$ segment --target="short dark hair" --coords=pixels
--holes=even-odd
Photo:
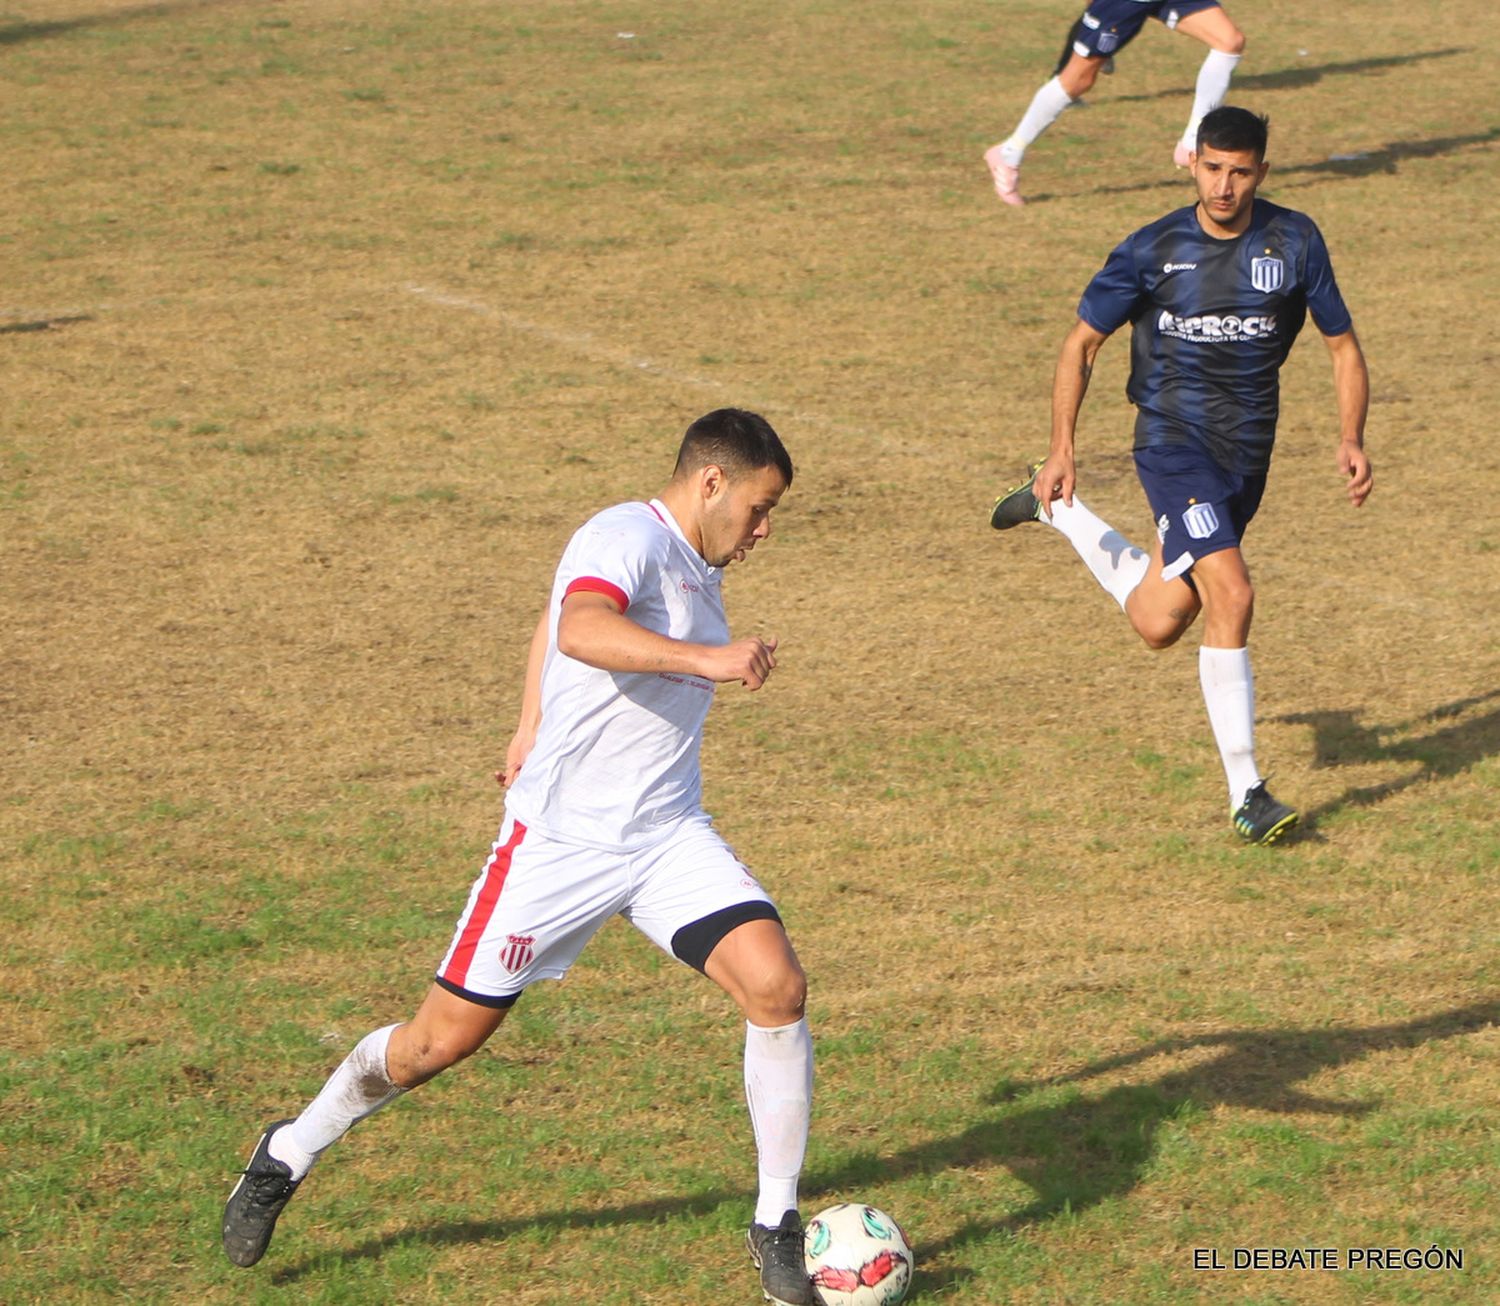
[[[1234,106],[1222,106],[1211,111],[1201,120],[1197,135],[1197,151],[1201,153],[1205,146],[1224,151],[1252,151],[1259,162],[1264,160],[1267,146],[1269,123],[1268,117]]]
[[[792,462],[780,438],[767,420],[755,413],[735,408],[723,408],[711,412],[694,421],[687,429],[680,447],[673,477],[687,474],[709,465],[721,466],[729,477],[775,465],[789,488],[793,478]]]

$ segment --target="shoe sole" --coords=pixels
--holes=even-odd
[[[1297,825],[1300,814],[1293,812],[1279,821],[1258,837],[1248,836],[1241,833],[1241,837],[1247,842],[1257,846],[1270,846],[1274,844]]]
[[[1008,490],[995,501],[989,516],[989,523],[992,529],[1003,531],[1038,519],[1035,509],[1036,501],[1033,487],[1036,475],[1043,463],[1039,461],[1028,468],[1030,473],[1026,481]],[[1007,502],[1026,491],[1032,491],[1033,511],[1030,516],[1016,521],[1005,522],[997,520],[1001,514],[1001,509]]]

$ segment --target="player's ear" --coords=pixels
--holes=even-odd
[[[727,487],[727,477],[722,467],[716,464],[708,464],[700,470],[699,477],[700,489],[705,500],[715,499]]]

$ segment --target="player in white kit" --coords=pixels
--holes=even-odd
[[[520,724],[506,757],[506,817],[425,1000],[411,1021],[374,1031],[357,1045],[302,1114],[267,1128],[224,1209],[223,1244],[232,1263],[252,1266],[266,1251],[278,1216],[319,1155],[358,1121],[482,1047],[529,983],[563,977],[591,936],[613,915],[621,914],[663,949],[720,984],[746,1016],[745,1083],[759,1166],[759,1194],[747,1241],[767,1300],[796,1306],[815,1302],[803,1264],[797,1186],[807,1141],[813,1070],[804,974],[767,893],[719,836],[701,805],[700,742],[716,682],[760,688],[776,665],[774,639],[731,639],[720,592],[722,569],[768,537],[771,513],[792,480],[792,464],[778,436],[763,417],[723,408],[693,422],[683,439],[672,480],[657,499],[607,508],[581,527],[564,551],[546,611],[532,641]]]

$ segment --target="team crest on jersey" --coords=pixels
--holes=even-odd
[[[1099,54],[1106,55],[1116,50],[1119,44],[1119,36],[1113,31],[1100,33],[1097,38],[1097,49]]]
[[[1265,293],[1274,292],[1282,286],[1284,277],[1284,263],[1279,257],[1256,257],[1251,259],[1251,278],[1253,286],[1258,290]]]
[[[534,952],[535,936],[511,934],[507,936],[507,940],[500,953],[500,962],[508,972],[515,973],[521,970],[533,960]]]
[[[1187,508],[1183,514],[1183,523],[1190,537],[1201,540],[1209,538],[1218,527],[1218,519],[1212,505],[1207,503],[1194,503]]]

